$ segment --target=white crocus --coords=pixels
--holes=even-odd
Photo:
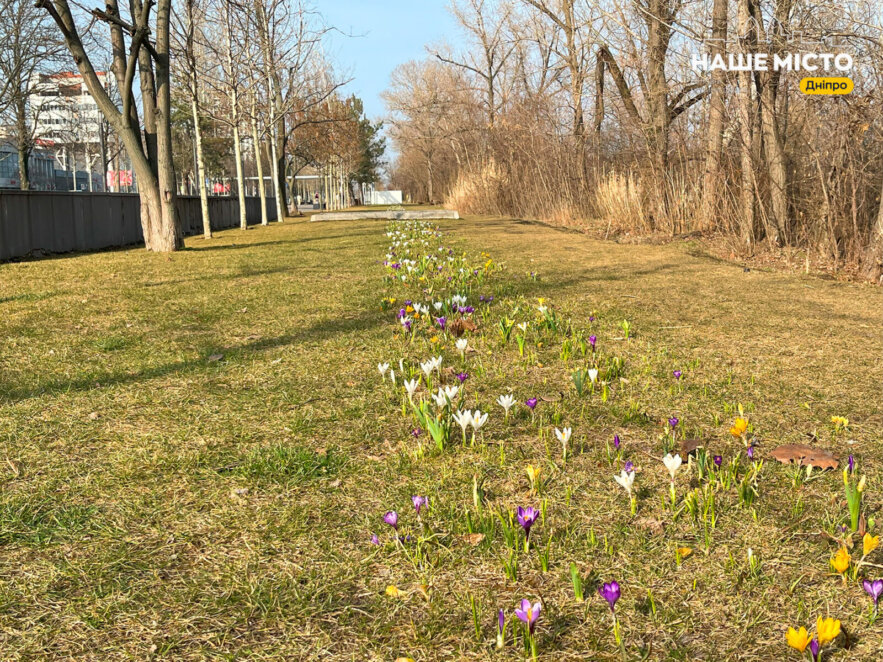
[[[459,338],[461,339],[456,340],[455,344],[456,348],[461,354],[461,356],[465,357],[465,352],[468,346],[468,340],[464,338]]]
[[[624,488],[630,498],[632,497],[632,490],[635,477],[635,471],[627,472],[623,469],[619,476],[614,475],[615,480]]]
[[[412,400],[413,396],[415,393],[419,385],[419,379],[412,379],[404,381],[404,387],[407,394],[409,400]]]
[[[496,402],[502,407],[504,408],[506,416],[508,417],[511,408],[516,404],[516,399],[510,394],[499,396]]]
[[[456,397],[459,392],[459,387],[455,385],[451,386],[446,386],[444,389],[444,393],[448,400],[452,402]]]
[[[524,334],[529,326],[529,322],[522,322],[517,325],[517,328],[523,332]]]
[[[394,387],[396,386],[396,379],[394,371],[390,368],[389,373],[391,382]]]
[[[442,408],[447,405],[447,399],[444,391],[440,386],[437,393],[431,396],[437,407]]]
[[[453,420],[460,426],[462,431],[464,442],[465,444],[466,430],[472,423],[472,414],[471,410],[459,410],[454,414],[452,416]]]
[[[599,372],[597,368],[593,368],[588,370],[588,375],[592,384],[596,383],[598,376]]]
[[[432,365],[432,367],[438,371],[440,368],[442,364],[443,359],[441,355],[431,359]]]
[[[426,377],[428,378],[434,368],[434,363],[432,359],[428,360],[428,361],[420,363],[420,367]]]
[[[663,462],[670,474],[672,482],[674,481],[676,473],[682,464],[682,459],[678,453],[673,456],[669,453],[663,458]]]
[[[388,370],[389,370],[390,364],[388,363],[378,363],[377,367],[382,379],[385,379],[385,375]]]
[[[566,426],[563,430],[559,430],[556,426],[555,430],[555,434],[557,438],[562,444],[566,445],[569,441],[572,435],[572,429]]]
[[[479,410],[475,410],[472,416],[471,424],[475,432],[478,432],[484,425],[487,422],[489,414],[487,413],[483,413]]]
[[[440,311],[443,307],[443,302],[439,301],[437,301],[433,303],[433,305],[436,311]]]

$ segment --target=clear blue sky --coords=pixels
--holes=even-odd
[[[453,45],[458,38],[457,26],[446,9],[447,0],[330,0],[316,5],[328,25],[333,26],[351,37],[336,33],[332,35],[327,53],[337,64],[341,73],[354,78],[345,89],[363,98],[366,114],[377,119],[385,114],[385,108],[379,94],[387,87],[392,70],[399,64],[409,60],[426,57],[425,45],[446,40]]]

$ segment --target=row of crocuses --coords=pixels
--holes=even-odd
[[[470,334],[483,340],[484,328],[495,329],[505,349],[514,329],[519,355],[523,357],[532,331],[538,346],[560,338],[564,363],[573,354],[582,355],[583,362],[570,374],[577,398],[590,391],[606,401],[608,390],[623,373],[622,359],[600,355],[597,333],[581,331],[541,299],[532,311],[523,302],[497,301],[488,288],[498,267],[485,253],[477,263],[445,244],[443,234],[426,222],[393,223],[389,229],[390,246],[385,259],[385,281],[392,293],[382,300],[382,308],[395,311],[400,337],[410,347],[452,345],[459,355],[461,368],[453,371],[455,383],[445,384],[442,355],[377,365],[381,378],[401,393],[401,412],[411,425],[418,459],[424,454],[423,435],[428,435],[439,453],[451,445],[454,430],[459,429],[462,443],[474,444],[495,414],[465,408],[468,379],[467,356],[471,353]],[[688,456],[687,470],[695,474],[700,487],[679,496],[675,480],[684,463],[677,446],[680,420],[671,416],[662,443],[662,463],[670,476],[668,500],[661,503],[675,520],[685,512],[692,516],[708,544],[717,520],[714,495],[720,490],[735,490],[743,507],[750,511],[758,494],[758,484],[764,464],[755,447],[752,425],[740,407],[738,416],[728,432],[742,441],[747,465],[743,465],[741,452],[725,463],[721,455],[710,456],[700,447]],[[869,619],[876,620],[877,604],[883,590],[883,580],[862,577],[869,555],[879,546],[879,538],[864,530],[861,558],[854,562],[849,552],[855,532],[859,531],[864,478],[859,479],[852,456],[843,475],[850,523],[839,531],[840,545],[830,564],[846,580],[860,581],[874,604]],[[840,631],[839,619],[818,617],[815,635],[789,627],[786,636],[787,644],[818,661],[822,647],[836,640]],[[625,492],[633,516],[638,510],[635,463],[625,458],[619,434],[606,454],[620,472],[613,477]],[[519,641],[532,656],[537,657],[537,628],[543,605],[525,598],[513,613],[523,625]],[[626,646],[615,610],[623,587],[615,579],[601,585],[597,592],[611,606],[613,638],[625,658]],[[542,511],[528,504],[499,518],[503,526],[514,517],[522,529],[524,552],[530,550],[530,532]],[[533,395],[522,400],[507,392],[496,398],[505,424],[517,407],[526,407],[533,422],[539,399]],[[382,517],[394,530],[395,545],[409,544],[410,536],[400,534],[398,511],[390,510]],[[566,466],[573,428],[555,426],[554,430]],[[796,487],[812,478],[811,468],[796,467],[789,476]],[[540,470],[528,465],[527,472],[532,494],[541,494]],[[507,625],[505,611],[498,611],[497,644],[504,647]],[[418,519],[429,505],[427,496],[415,495],[411,498]],[[582,579],[573,565],[571,575],[576,600],[582,601]],[[747,555],[750,572],[758,572],[760,563],[750,548]],[[846,418],[833,418],[835,434],[849,426]],[[633,331],[626,321],[619,325],[625,340]],[[677,548],[678,563],[693,551],[688,548]],[[680,368],[670,372],[677,383],[685,376]],[[501,464],[506,449],[500,441]],[[376,533],[371,542],[382,544]],[[519,314],[527,318],[516,324]]]

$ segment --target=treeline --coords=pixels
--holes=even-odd
[[[674,0],[455,0],[450,7],[466,38],[456,46],[429,44],[425,60],[405,63],[394,72],[386,97],[397,158],[392,182],[418,200],[444,201],[462,211],[534,217],[554,222],[588,224],[606,235],[702,232],[722,236],[742,255],[761,251],[798,252],[840,268],[855,268],[874,281],[883,276],[883,125],[883,50],[879,4],[873,0],[707,0],[695,4]],[[854,62],[850,72],[756,71],[694,70],[694,61],[766,52],[770,64],[778,53],[848,53]],[[809,76],[848,76],[855,84],[851,95],[811,96],[800,91],[800,79]]]
[[[295,191],[294,178],[306,167],[316,168],[340,198],[351,197],[359,185],[376,180],[384,148],[379,126],[365,118],[360,99],[342,94],[343,80],[325,55],[326,36],[332,29],[308,0],[166,0],[121,2],[108,0],[99,8],[87,10],[65,0],[0,0],[0,92],[0,115],[18,149],[22,188],[28,187],[27,167],[29,154],[41,138],[38,130],[40,109],[30,102],[41,75],[77,68],[100,113],[108,144],[101,147],[101,170],[105,172],[118,151],[124,154],[137,179],[146,248],[167,252],[183,246],[174,198],[182,187],[199,189],[205,236],[212,235],[207,200],[207,180],[227,179],[239,199],[240,223],[245,228],[245,180],[255,180],[264,210],[267,197],[275,197],[277,218],[282,219]],[[71,148],[80,140],[72,131]]]

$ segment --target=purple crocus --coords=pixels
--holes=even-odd
[[[819,660],[819,653],[821,648],[820,643],[817,638],[813,638],[809,644],[809,649],[811,653],[812,659],[816,662]]]
[[[541,605],[538,601],[532,605],[528,599],[522,599],[520,608],[515,610],[515,615],[528,626],[529,632],[532,635],[541,611]]]
[[[862,585],[864,589],[873,600],[875,609],[877,609],[879,599],[883,593],[883,579],[879,579],[875,580],[863,580]]]
[[[377,534],[372,534],[371,540],[370,541],[372,545],[379,545],[381,544]]]
[[[854,457],[851,453],[848,458],[848,465],[849,471],[850,473],[854,472],[855,466],[855,462]]]
[[[677,369],[673,371],[673,376],[674,376],[676,380],[679,380],[680,379],[682,375],[682,371]]]
[[[419,438],[422,433],[422,429],[418,427],[417,427],[413,429],[411,434],[416,438]]]
[[[723,459],[721,455],[716,455],[713,457],[713,461],[715,465],[715,466],[719,468],[722,464]]]
[[[676,417],[672,417],[668,419],[668,422],[671,427],[671,428],[675,428],[678,424],[680,420]]]
[[[596,346],[597,338],[594,334],[589,337],[589,342],[592,347],[593,351],[594,350]]]
[[[528,399],[524,402],[529,409],[534,410],[536,406],[538,401],[536,397],[533,397]]]
[[[618,434],[614,434],[614,446],[616,450],[619,450],[621,446],[621,442],[620,438]]]
[[[615,612],[615,605],[621,595],[621,590],[619,584],[615,580],[604,584],[599,589],[599,593],[608,603],[612,612]]]
[[[401,319],[405,317],[406,316],[406,312],[405,308],[400,308],[397,314],[397,319]]]
[[[754,446],[750,444],[747,450],[747,455],[748,459],[753,460],[754,458]]]
[[[419,518],[421,508],[426,505],[427,505],[428,501],[427,497],[417,495],[413,495],[411,499],[417,515]]]
[[[631,473],[634,469],[634,465],[632,461],[626,461],[623,468],[626,473]]]
[[[530,506],[525,509],[519,506],[517,512],[517,522],[521,525],[525,532],[525,539],[529,538],[531,528],[539,516],[540,515],[539,511]]]
[[[469,377],[468,373],[464,372],[461,372],[456,374],[457,379],[459,380],[461,384],[465,382],[468,378]]]
[[[411,321],[406,319],[402,319],[402,325],[406,332],[409,333],[411,332]]]
[[[590,323],[595,321],[595,316],[591,315],[590,315],[588,319]]]
[[[447,323],[446,317],[442,316],[443,317],[437,317],[436,319],[436,323],[438,324],[442,331],[444,331],[446,327],[446,323]]]
[[[384,521],[396,530],[397,530],[398,520],[398,515],[396,511],[389,511],[384,514],[383,519]]]

